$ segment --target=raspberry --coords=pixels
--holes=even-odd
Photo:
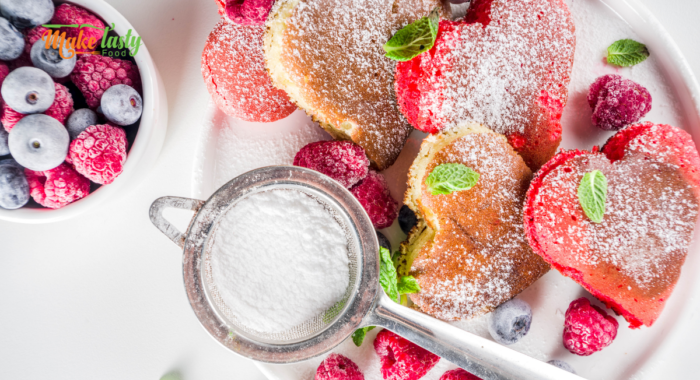
[[[30,54],[31,49],[36,41],[40,40],[43,36],[45,32],[50,29],[41,26],[36,27],[29,30],[25,33],[25,46],[24,51],[26,54]]]
[[[74,70],[70,77],[74,84],[78,87],[85,97],[88,106],[95,110],[100,104],[101,97],[105,90],[116,84],[125,84],[134,88],[141,94],[141,84],[140,77],[137,66],[129,61],[97,55],[85,54],[80,56],[77,62]]]
[[[445,372],[438,380],[482,380],[482,379],[460,368],[458,368],[453,370]]]
[[[652,98],[648,90],[641,85],[617,75],[606,75],[599,78],[591,85],[588,96],[588,102],[593,110],[592,119],[593,124],[604,130],[618,130],[627,125],[638,121],[652,109]]]
[[[580,298],[571,303],[565,315],[565,325],[563,335],[563,342],[565,347],[572,353],[582,356],[588,356],[610,345],[617,335],[618,324],[617,320],[598,307],[590,304],[589,300],[585,298]]]
[[[61,84],[55,83],[55,90],[56,90],[54,103],[43,113],[54,118],[63,124],[67,118],[73,111],[73,107],[74,103],[69,90]],[[16,111],[11,108],[5,103],[3,103],[0,116],[0,120],[5,129],[9,132],[23,117],[27,116]]]
[[[67,162],[72,163],[78,172],[94,182],[101,184],[110,184],[122,173],[127,154],[126,150],[127,142],[125,130],[111,125],[94,125],[89,127],[84,131],[70,144]]]
[[[8,65],[4,62],[0,62],[0,86],[1,88],[2,83],[9,73],[10,71]]]
[[[344,141],[319,141],[304,146],[295,156],[294,161],[294,165],[304,167],[318,171],[332,178],[341,183],[345,187],[350,188],[366,177],[369,170],[369,161],[366,156],[363,148],[350,142]]]
[[[348,358],[342,355],[332,353],[318,366],[314,380],[364,380],[364,376],[356,364]]]
[[[265,22],[275,0],[217,0],[219,7],[219,13],[226,16],[231,21],[240,25],[261,25]]]
[[[94,37],[94,46],[98,46],[104,34],[105,25],[98,17],[82,7],[66,3],[57,7],[51,22],[52,24],[69,25],[82,25],[87,24],[99,28],[97,29],[88,27],[80,28],[75,28],[65,27],[60,29],[61,33],[66,32],[66,38],[76,37],[76,43],[80,33],[82,32],[82,41],[86,41],[84,45],[81,41],[81,46],[76,46],[76,52],[87,52],[95,50],[82,46],[87,46]]]
[[[366,178],[353,187],[350,191],[358,200],[368,214],[375,228],[379,229],[389,227],[398,216],[398,202],[393,199],[388,189],[387,184],[382,175],[370,169]]]
[[[382,375],[385,380],[416,380],[422,377],[440,361],[439,357],[401,337],[386,329],[378,333],[374,341],[374,348],[380,358]]]
[[[90,181],[76,172],[70,165],[64,163],[53,169],[42,172],[36,172],[25,168],[25,172],[30,188],[30,193],[36,202],[46,207],[56,209],[63,207],[71,203],[88,195],[90,188]]]

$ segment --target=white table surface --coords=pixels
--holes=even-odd
[[[159,379],[164,373],[179,372],[184,380],[246,379],[263,380],[263,376],[251,362],[236,356],[220,346],[201,328],[187,301],[183,286],[180,250],[153,227],[148,218],[148,208],[153,200],[164,195],[190,196],[194,152],[209,97],[200,74],[200,55],[208,34],[218,19],[215,0],[107,0],[132,23],[147,45],[163,78],[169,99],[170,123],[163,150],[150,178],[129,194],[110,204],[70,221],[45,225],[20,225],[0,221],[0,379]],[[700,31],[700,2],[692,0],[644,1],[674,38],[690,62],[696,74],[700,74],[700,45],[696,42]],[[700,341],[700,322],[697,327],[671,337],[678,349],[653,358],[661,364],[644,378],[684,379],[697,378],[695,342]],[[172,215],[184,226],[188,215]],[[695,299],[692,309],[699,310],[700,300]],[[698,322],[696,312],[686,318]]]

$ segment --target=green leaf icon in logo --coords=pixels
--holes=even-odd
[[[578,189],[578,199],[587,217],[595,223],[601,223],[605,212],[605,206],[607,195],[607,180],[604,174],[600,170],[595,170],[585,174],[582,179]]]

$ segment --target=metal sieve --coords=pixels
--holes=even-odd
[[[185,289],[192,308],[204,328],[220,343],[237,354],[258,361],[270,363],[293,363],[320,355],[334,348],[350,336],[358,327],[377,326],[386,328],[484,379],[530,379],[573,380],[582,378],[462,330],[424,314],[393,302],[380,288],[378,279],[379,273],[378,243],[375,231],[369,218],[360,204],[344,186],[324,175],[308,169],[290,166],[273,166],[250,171],[230,181],[219,189],[206,201],[175,197],[158,198],[149,209],[152,223],[184,251],[183,266]],[[240,323],[218,293],[210,264],[213,246],[221,218],[242,199],[254,193],[280,189],[303,192],[318,201],[333,217],[345,232],[348,243],[350,283],[343,300],[332,308],[300,325],[283,332],[271,333],[256,331]],[[164,208],[176,208],[196,211],[185,235],[180,232],[162,217]]]

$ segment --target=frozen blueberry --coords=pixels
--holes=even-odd
[[[44,71],[54,78],[66,78],[73,70],[77,61],[77,54],[73,53],[64,45],[61,47],[63,54],[62,56],[59,50],[52,47],[46,50],[46,43],[40,39],[35,42],[31,49],[30,56],[32,62],[34,66]],[[62,58],[72,56],[67,59]]]
[[[30,193],[30,189],[23,169],[10,165],[0,165],[0,208],[9,209],[17,209],[25,205],[29,201]]]
[[[9,74],[5,79],[0,90],[3,99],[9,107],[18,112],[24,114],[40,113],[46,111],[53,103],[55,99],[55,85],[51,77],[44,71],[34,67],[26,67],[17,68]]]
[[[53,16],[54,12],[54,5],[52,0],[0,0],[0,13],[19,29],[32,28],[49,22]]]
[[[67,130],[62,124],[52,117],[42,114],[36,114],[23,117],[9,133],[9,145],[12,156],[23,167],[36,171],[44,171],[52,169],[60,165],[65,160],[68,153],[70,138]]]
[[[7,19],[0,17],[0,60],[4,60],[6,61],[13,60],[19,57],[24,50],[25,42],[24,37]]]
[[[387,249],[391,254],[392,252],[391,243],[385,235],[378,231],[376,231],[376,232],[380,247],[383,247]]]
[[[563,361],[559,360],[551,360],[547,362],[547,363],[573,374],[576,374],[575,370],[567,363]]]
[[[532,317],[531,307],[525,302],[519,299],[513,299],[496,308],[491,314],[488,324],[489,333],[496,342],[506,345],[514,344],[527,334],[530,328]]]
[[[120,126],[127,126],[135,123],[141,116],[143,108],[142,98],[135,89],[127,85],[119,84],[111,87],[105,91],[101,99],[101,111],[108,120]]]
[[[1,160],[0,161],[0,166],[5,165],[9,165],[17,167],[21,169],[24,169],[20,164],[16,162],[17,161],[11,158],[6,158]]]
[[[86,108],[75,110],[68,118],[66,124],[67,129],[72,140],[76,139],[80,133],[81,133],[88,127],[92,125],[96,125],[98,121],[98,118],[96,113],[90,109]]]
[[[417,224],[417,219],[416,215],[407,205],[403,205],[399,212],[398,220],[400,227],[405,234],[408,234],[413,227]]]
[[[0,156],[4,156],[10,153],[9,148],[8,141],[9,135],[7,131],[0,124]]]

